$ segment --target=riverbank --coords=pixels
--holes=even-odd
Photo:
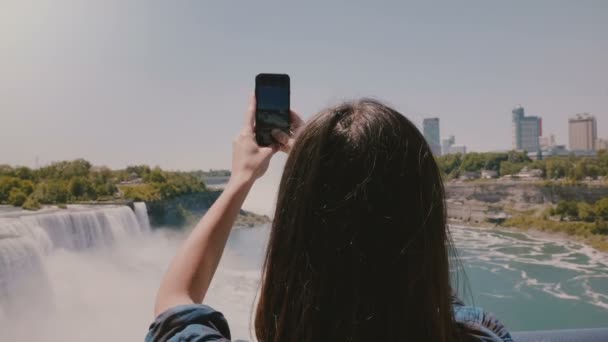
[[[516,232],[522,232],[541,239],[556,239],[566,241],[573,241],[581,243],[593,248],[601,252],[608,253],[608,237],[600,236],[584,237],[586,236],[572,235],[563,231],[555,230],[547,230],[531,225],[526,226],[508,225],[504,225],[487,222],[465,222],[460,220],[448,219],[448,225],[455,227],[462,226],[492,230],[495,229],[506,230]]]
[[[487,228],[492,228],[496,227],[549,234],[584,243],[598,250],[608,252],[608,233],[605,221],[599,214],[595,220],[583,220],[577,217],[556,216],[552,213],[559,203],[567,202],[580,203],[587,207],[592,207],[594,203],[608,197],[608,186],[601,184],[588,184],[584,183],[566,184],[555,182],[514,181],[484,180],[467,182],[446,182],[446,190],[448,219],[451,224],[457,224]]]

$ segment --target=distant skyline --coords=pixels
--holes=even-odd
[[[520,103],[529,115],[542,116],[545,135],[555,134],[558,144],[568,144],[568,117],[586,111],[597,117],[599,138],[608,138],[608,1],[485,1],[433,2],[311,1],[287,4],[260,2],[161,1],[138,2],[126,0],[42,0],[38,1],[4,0],[0,2],[0,163],[34,166],[36,155],[41,163],[81,157],[114,168],[143,163],[171,169],[230,168],[231,139],[240,129],[248,95],[253,91],[255,74],[262,72],[290,73],[292,88],[291,106],[307,118],[325,107],[345,99],[368,96],[386,101],[421,127],[423,117],[440,117],[442,138],[453,135],[471,151],[507,150],[511,145],[511,109]],[[285,157],[280,157],[271,165],[271,173],[278,175]]]

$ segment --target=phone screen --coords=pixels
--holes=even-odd
[[[289,78],[287,75],[271,74],[261,74],[256,77],[256,101],[257,105],[256,112],[256,140],[260,146],[266,146],[271,145],[274,141],[270,133],[274,129],[280,129],[288,133],[290,126],[289,114],[290,100]]]

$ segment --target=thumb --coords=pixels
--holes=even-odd
[[[290,136],[281,130],[279,129],[273,129],[271,132],[271,134],[277,142],[281,145],[288,145],[288,144],[290,137]]]

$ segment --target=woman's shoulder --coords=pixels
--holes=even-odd
[[[211,341],[226,342],[230,341],[231,336],[228,324],[223,314],[206,305],[198,304],[192,304],[190,305],[181,305],[172,308],[159,315],[151,325],[145,339],[145,342],[170,342],[193,341]]]
[[[464,330],[471,339],[472,341],[491,342],[512,342],[513,340],[509,332],[506,328],[503,323],[498,320],[493,314],[479,307],[466,305],[461,301],[456,298],[453,302],[454,317],[456,321]]]
[[[166,311],[157,317],[150,327],[145,340],[147,342],[215,341],[220,342],[230,342],[231,335],[228,323],[223,314],[206,305],[198,304],[176,306]],[[457,324],[461,326],[466,333],[469,341],[488,342],[513,342],[512,337],[504,325],[492,314],[479,307],[466,305],[458,299],[454,299],[453,304],[454,316]]]

